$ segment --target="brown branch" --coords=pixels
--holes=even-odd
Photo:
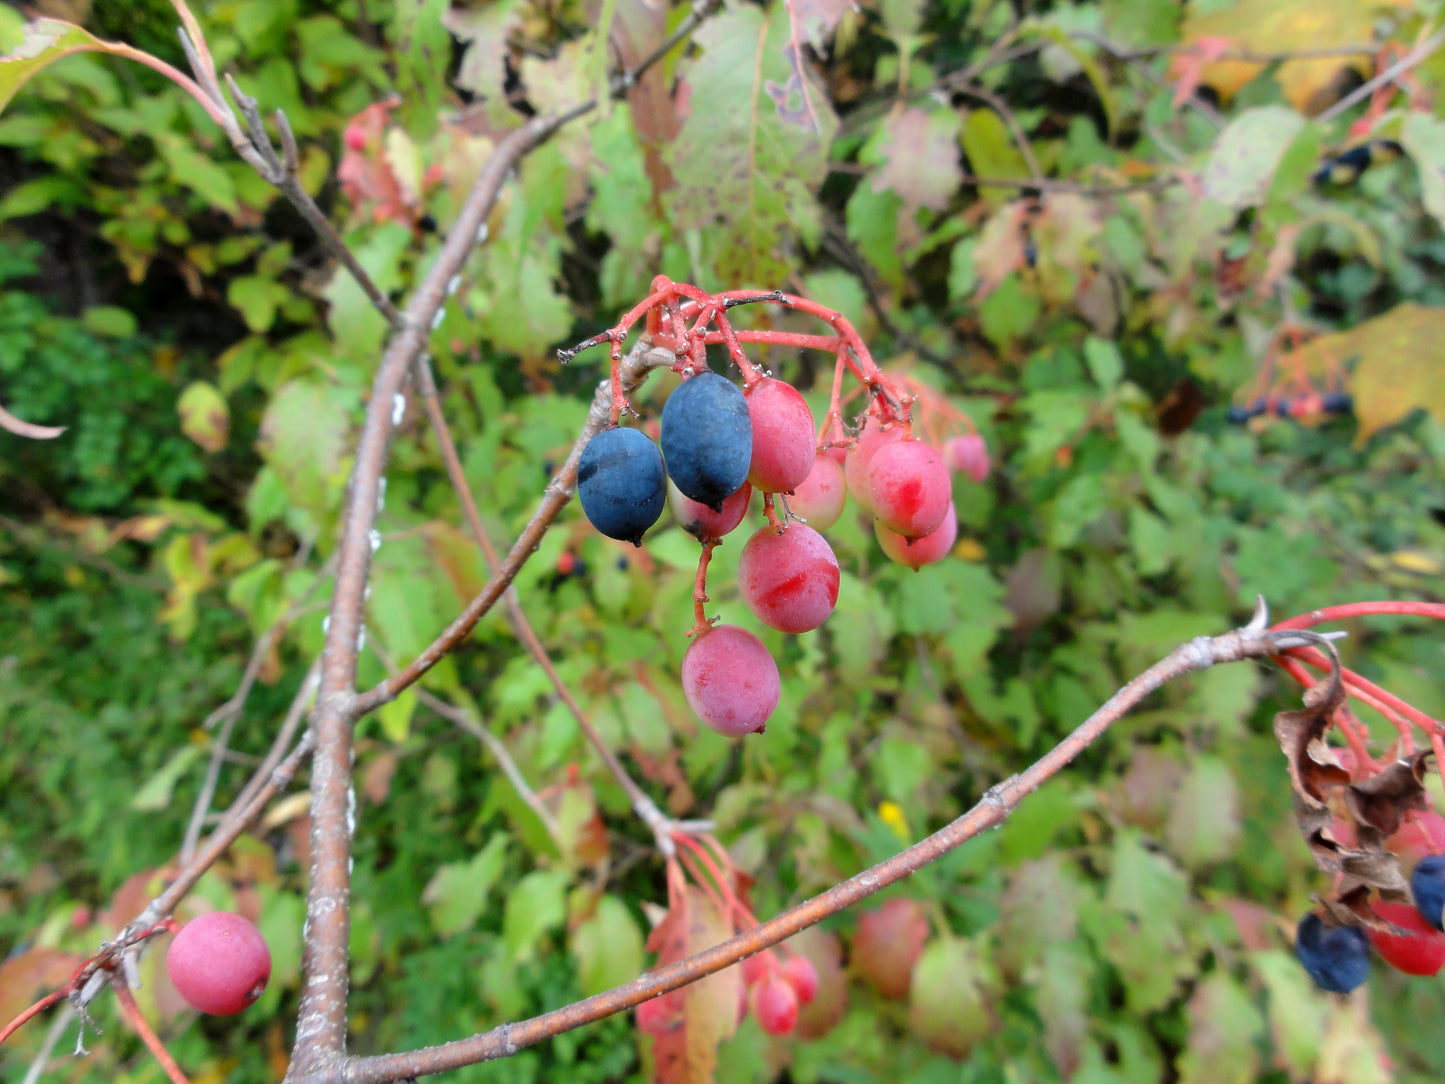
[[[1320,642],[1318,634],[1269,631],[1262,599],[1249,625],[1217,637],[1201,637],[1184,644],[1124,686],[1097,711],[1033,765],[991,788],[972,809],[924,840],[795,907],[712,948],[600,994],[521,1022],[505,1024],[469,1038],[404,1053],[350,1059],[323,1072],[297,1074],[292,1084],[377,1084],[450,1070],[481,1061],[505,1057],[545,1039],[627,1009],[660,994],[685,986],[781,941],[908,876],[982,832],[1002,824],[1023,799],[1064,768],[1126,712],[1173,679],[1220,664],[1265,657]]]
[[[191,861],[173,879],[162,894],[156,898],[77,974],[71,983],[78,992],[72,1000],[81,1008],[89,1004],[103,987],[107,968],[121,955],[143,944],[152,934],[155,924],[173,912],[178,903],[252,822],[258,818],[275,795],[291,781],[313,748],[312,734],[309,730],[262,782],[243,806],[236,804]]]
[[[178,858],[182,865],[191,861],[218,782],[220,767],[225,758],[231,732],[253,687],[265,658],[280,632],[302,608],[298,606],[291,609],[259,638],[236,693],[225,703],[212,712],[202,724],[204,729],[211,729],[218,720],[222,720],[221,730],[215,737],[206,776],[193,808]],[[239,807],[246,799],[247,793],[264,781],[290,745],[308,702],[315,689],[319,664],[314,664],[300,684],[267,756],[253,773],[233,807]]]
[[[384,462],[393,429],[393,405],[412,366],[425,348],[432,321],[448,297],[447,284],[468,259],[506,177],[523,155],[557,130],[575,112],[534,119],[504,138],[480,174],[441,250],[406,309],[400,329],[388,343],[375,378],[349,484],[335,584],[322,660],[322,673],[315,721],[316,751],[313,761],[311,817],[312,868],[307,908],[309,934],[303,958],[303,992],[291,1072],[306,1073],[342,1055],[345,1045],[353,788],[351,782],[353,723],[361,714],[391,697],[357,698],[355,684],[364,595],[372,557],[372,539]],[[510,573],[514,576],[546,526],[546,522],[518,556]],[[442,655],[437,654],[412,674],[398,689],[410,684]]]
[[[391,700],[415,682],[468,635],[480,619],[500,600],[559,512],[570,498],[581,451],[592,437],[610,422],[611,400],[610,380],[600,382],[582,432],[565,462],[554,475],[537,510],[508,553],[497,566],[488,582],[461,614],[405,669],[357,697],[352,709],[358,717]],[[661,348],[646,348],[642,343],[624,358],[622,372],[624,394],[631,394],[653,369],[669,367],[675,360],[673,351]]]
[[[674,824],[632,778],[589,719],[556,669],[547,651],[528,620],[515,590],[508,588],[503,597],[514,631],[543,672],[610,773],[628,796],[634,810],[654,834],[659,850],[667,857],[676,851],[672,836]],[[417,382],[451,482],[460,500],[471,531],[482,550],[490,572],[495,572],[499,565],[496,549],[482,522],[441,405],[430,364],[422,357],[417,365]],[[497,740],[487,730],[486,739]]]

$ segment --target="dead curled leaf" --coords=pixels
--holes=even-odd
[[[1432,753],[1427,751],[1397,760],[1371,776],[1354,783],[1325,739],[1339,710],[1345,707],[1346,695],[1337,652],[1323,637],[1318,645],[1329,653],[1331,673],[1305,692],[1303,709],[1278,713],[1273,726],[1289,767],[1297,825],[1321,872],[1340,875],[1334,890],[1321,901],[1329,925],[1354,925],[1391,932],[1395,928],[1374,915],[1369,902],[1372,891],[1391,899],[1409,899],[1408,885],[1398,857],[1385,847],[1385,841],[1400,829],[1408,812],[1429,808],[1422,782]],[[1336,837],[1335,818],[1346,817],[1353,822],[1355,843],[1347,847]]]
[[[1333,724],[1333,714],[1345,701],[1345,690],[1339,670],[1339,660],[1333,646],[1324,641],[1331,659],[1331,673],[1305,692],[1303,710],[1281,712],[1275,717],[1274,730],[1286,757],[1295,795],[1297,812],[1301,806],[1311,809],[1324,808],[1332,791],[1349,784],[1349,774],[1339,765],[1324,738]],[[1301,824],[1307,839],[1311,833]]]

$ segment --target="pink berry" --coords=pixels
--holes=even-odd
[[[788,509],[816,530],[823,531],[834,525],[841,515],[846,497],[844,472],[838,461],[827,452],[817,452],[810,473],[788,499]]]
[[[940,452],[920,440],[905,440],[894,442],[878,450],[867,468],[866,481],[870,503],[878,519],[891,530],[910,538],[920,538],[937,530],[942,524],[952,497],[951,479]]]
[[[955,472],[965,474],[974,482],[981,483],[988,477],[991,465],[987,446],[982,437],[976,434],[968,434],[954,438],[947,442],[944,449],[949,468]]]
[[[817,995],[819,987],[819,977],[816,969],[810,960],[802,956],[794,955],[785,961],[782,968],[782,977],[793,989],[800,1005],[806,1005],[812,1002]]]
[[[700,632],[686,651],[682,666],[682,683],[687,702],[703,722],[718,733],[731,737],[762,731],[766,720],[776,706],[780,693],[780,681],[775,662],[762,642],[750,632],[736,626],[720,625]]]
[[[926,565],[938,562],[949,555],[957,538],[957,518],[952,501],[950,501],[943,523],[933,532],[921,538],[909,539],[883,525],[881,520],[874,520],[875,534],[885,554],[893,561],[916,570]]]
[[[749,481],[763,493],[791,492],[806,479],[812,467],[815,450],[814,423],[810,409],[800,393],[785,381],[765,377],[745,391],[752,427],[752,453],[748,475]]]
[[[780,531],[770,526],[761,527],[745,544],[739,558],[738,575],[739,589],[744,602],[756,617],[771,628],[788,633],[801,633],[817,628],[832,612],[836,604],[840,581],[840,572],[836,557],[825,539],[808,525],[794,522]]]
[[[742,973],[744,984],[750,988],[764,979],[773,969],[773,963],[771,954],[765,951],[746,958],[742,962]]]
[[[200,1012],[215,1015],[231,1015],[240,1012],[254,1002],[265,989],[271,973],[271,956],[266,942],[255,926],[242,916],[227,912],[210,912],[196,918],[181,929],[170,946],[166,961],[169,978],[185,1001]]]
[[[1370,903],[1374,913],[1380,918],[1407,932],[1402,936],[1367,928],[1365,933],[1377,953],[1390,965],[1407,974],[1429,976],[1437,974],[1445,965],[1445,934],[1431,926],[1413,904],[1376,900]]]
[[[753,490],[751,485],[745,482],[735,493],[723,500],[721,512],[715,512],[707,506],[687,497],[669,480],[667,484],[667,502],[682,528],[703,541],[720,539],[732,531],[740,524],[748,509]]]
[[[905,435],[901,425],[892,424],[882,429],[876,419],[871,418],[845,458],[844,467],[847,491],[864,511],[872,513],[873,507],[867,484],[867,473],[876,454],[883,448],[903,439]]]
[[[792,986],[777,974],[771,974],[755,987],[751,996],[753,1012],[764,1031],[770,1035],[779,1036],[790,1033],[796,1025],[799,1006],[798,997]]]

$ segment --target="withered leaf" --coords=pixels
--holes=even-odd
[[[1349,784],[1349,774],[1335,762],[1334,755],[1325,741],[1325,735],[1333,724],[1333,713],[1345,702],[1345,691],[1339,671],[1338,658],[1331,645],[1329,649],[1332,665],[1330,674],[1305,692],[1303,710],[1281,712],[1275,717],[1274,730],[1286,757],[1296,797],[1296,807],[1325,805],[1330,791]],[[1310,833],[1302,823],[1301,827],[1307,839]]]
[[[1344,794],[1346,807],[1358,824],[1375,829],[1382,838],[1391,836],[1402,827],[1405,813],[1414,810],[1424,811],[1430,808],[1422,782],[1426,767],[1425,762],[1432,754],[1429,750],[1396,761],[1372,777],[1347,787]]]

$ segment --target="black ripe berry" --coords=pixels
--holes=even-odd
[[[1437,930],[1445,929],[1445,921],[1441,921],[1445,913],[1445,856],[1431,855],[1421,860],[1412,873],[1410,885],[1416,908],[1427,922]]]
[[[579,497],[585,514],[594,527],[605,536],[640,546],[644,534],[659,518],[666,500],[666,478],[662,456],[654,443],[637,429],[617,428],[601,432],[590,441],[580,457],[577,476]]]
[[[681,494],[720,513],[723,501],[736,492],[747,479],[752,456],[752,426],[747,402],[742,392],[728,379],[709,371],[689,377],[668,397],[661,415],[661,442],[669,474]]]
[[[1346,994],[1364,983],[1369,973],[1371,951],[1367,937],[1358,927],[1347,926],[1325,929],[1318,914],[1309,913],[1300,922],[1297,933],[1296,952],[1304,968],[1316,985],[1327,991]]]

